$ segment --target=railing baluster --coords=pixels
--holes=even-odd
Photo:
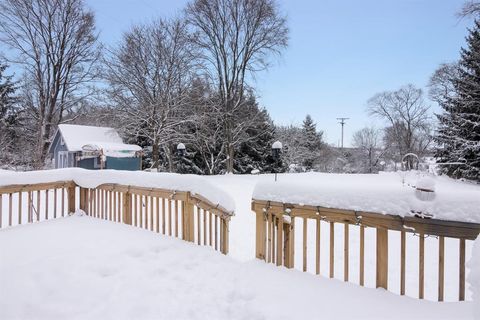
[[[334,233],[334,222],[330,222],[330,270],[329,274],[330,278],[334,278],[334,238],[335,240]]]
[[[12,226],[13,214],[12,209],[13,211],[12,204],[12,199],[13,201],[12,196],[13,198],[12,193],[9,193],[9,226]]]
[[[276,240],[276,236],[275,236],[277,231],[276,228],[277,222],[277,218],[276,216],[272,214],[272,230],[271,228],[272,234],[271,250],[272,256],[272,263],[275,263],[276,255],[276,245],[277,241]]]
[[[212,217],[212,214],[209,210],[209,245],[212,246],[213,246],[212,241],[212,227],[213,226],[212,219],[213,221]]]
[[[37,209],[36,207],[37,212],[36,210],[37,221],[41,220],[40,219],[41,213],[41,197],[40,190],[37,190],[36,195]]]
[[[113,195],[112,194],[113,202],[113,221],[116,222],[117,222],[118,211],[118,207],[117,198],[118,196],[116,191],[112,191]]]
[[[320,273],[320,239],[321,233],[320,235],[321,229],[321,221],[319,217],[317,217],[316,220],[316,257],[315,255],[316,263],[316,274],[319,275]]]
[[[150,231],[154,231],[154,197],[150,196],[149,198],[150,214]]]
[[[444,250],[444,246],[445,240],[443,236],[439,236],[439,258],[438,262],[439,266],[438,273],[438,301],[443,301],[444,299]]]
[[[274,228],[273,221],[273,216],[271,213],[267,213],[267,228],[266,230],[268,234],[267,235],[267,261],[268,263],[272,262],[272,251],[273,253],[272,244],[272,240],[273,226]]]
[[[345,222],[344,227],[344,281],[348,283],[349,277],[349,224]]]
[[[138,195],[136,194],[132,194],[133,198],[133,214],[132,212],[133,218],[133,224],[136,228],[138,225],[138,216],[137,218],[138,212]]]
[[[376,234],[376,287],[381,288],[388,289],[388,229],[383,228],[378,226],[376,229],[377,236]]]
[[[303,218],[303,271],[306,272],[307,270],[307,239],[308,225],[307,218]],[[281,232],[281,231],[280,227],[278,230],[280,230],[277,232]],[[279,218],[279,220],[281,219],[283,218]]]
[[[156,201],[156,228],[155,228],[157,233],[160,233],[160,199],[159,197],[155,197]]]
[[[284,217],[281,216],[277,217],[277,254],[276,252],[277,258],[277,266],[284,265],[283,260],[283,252],[284,248],[283,237],[283,218]]]
[[[179,217],[178,219],[179,214],[178,209],[179,211],[178,201],[176,200],[174,200],[174,205],[175,211],[174,209],[175,221],[175,237],[178,237],[179,235]]]
[[[22,191],[18,192],[18,224],[21,225],[22,223]]]
[[[28,191],[28,222],[31,223],[33,222],[33,207],[32,209],[33,203],[33,195],[32,191]]]
[[[166,207],[166,199],[164,198],[162,198],[162,234],[164,234],[165,236],[166,230],[166,215],[165,211]]]
[[[466,246],[465,239],[461,238],[459,241],[459,301],[464,301],[465,299],[465,248]]]
[[[203,219],[203,245],[206,246],[207,244],[207,214],[205,209],[202,209]]]
[[[218,217],[215,213],[214,223],[215,227],[215,250],[218,250],[218,226],[217,228],[218,222]]]
[[[403,229],[401,232],[401,249],[400,247],[401,254],[400,283],[400,295],[405,295],[405,291],[406,273],[406,233]]]
[[[54,218],[57,218],[57,206],[58,202],[57,199],[58,201],[57,196],[57,190],[59,189],[55,188],[54,191]]]
[[[197,217],[197,244],[200,245],[201,245],[201,212],[199,207],[196,207]]]
[[[424,299],[424,259],[425,241],[425,237],[423,233],[420,233],[419,236],[419,299]]]
[[[2,228],[3,224],[3,195],[4,194],[0,193],[0,228]]]
[[[61,214],[63,218],[65,214],[65,187],[62,187],[61,196],[62,200],[61,198],[61,206],[62,210]]]
[[[360,286],[364,286],[364,274],[365,248],[365,227],[362,225],[360,225],[360,253],[359,262],[360,266],[358,267],[360,268],[359,273],[359,282]]]
[[[49,212],[49,193],[48,195],[49,190],[45,190],[45,220],[48,220]]]
[[[172,235],[172,201],[170,197],[167,202],[168,206],[168,232],[169,236],[173,236]]]

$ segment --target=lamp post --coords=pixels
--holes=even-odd
[[[183,159],[186,154],[186,148],[184,144],[183,143],[179,143],[177,146],[176,151],[177,149],[177,156],[181,159],[179,160],[184,160]],[[179,165],[177,165],[177,173],[181,167],[182,164],[180,163],[183,161],[180,161]]]
[[[180,157],[184,157],[186,153],[186,148],[184,144],[183,143],[179,143],[177,146],[177,155]]]
[[[277,141],[272,144],[272,156],[275,161],[274,171],[275,175],[275,181],[277,181],[277,172],[276,168],[280,159],[282,147],[283,147],[281,142],[279,141]]]

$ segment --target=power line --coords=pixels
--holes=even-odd
[[[341,125],[341,147],[343,150],[344,146],[344,125],[347,123],[344,121],[350,119],[345,117],[339,117],[341,118],[337,118],[335,119],[340,120],[339,122]]]

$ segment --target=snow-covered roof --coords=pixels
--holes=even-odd
[[[66,124],[59,124],[58,129],[67,147],[68,151],[82,151],[84,146],[89,146],[98,150],[103,149],[113,151],[137,151],[141,150],[140,146],[124,144],[121,137],[115,129],[108,127],[102,127]]]
[[[91,142],[82,146],[82,151],[102,151],[104,155],[115,157],[130,157],[134,155],[136,151],[141,151],[142,149],[140,146],[131,144],[116,143],[102,142]]]

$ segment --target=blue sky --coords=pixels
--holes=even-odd
[[[365,111],[367,100],[377,92],[396,89],[409,82],[424,89],[431,74],[440,63],[458,59],[460,47],[465,44],[466,28],[473,23],[469,20],[459,20],[455,15],[464,0],[336,0],[279,0],[282,11],[287,15],[291,32],[289,47],[271,69],[258,75],[255,80],[261,105],[267,108],[276,123],[285,124],[300,124],[307,113],[311,114],[317,124],[318,129],[324,130],[328,142],[338,144],[340,136],[340,126],[337,122],[336,117],[348,117],[345,134],[347,146],[354,131],[368,125],[383,126],[380,122],[369,118]],[[113,45],[119,41],[123,32],[133,23],[144,22],[159,16],[170,17],[180,13],[187,0],[87,0],[87,4],[95,11],[101,41],[108,45]],[[432,110],[438,110],[435,105]]]

